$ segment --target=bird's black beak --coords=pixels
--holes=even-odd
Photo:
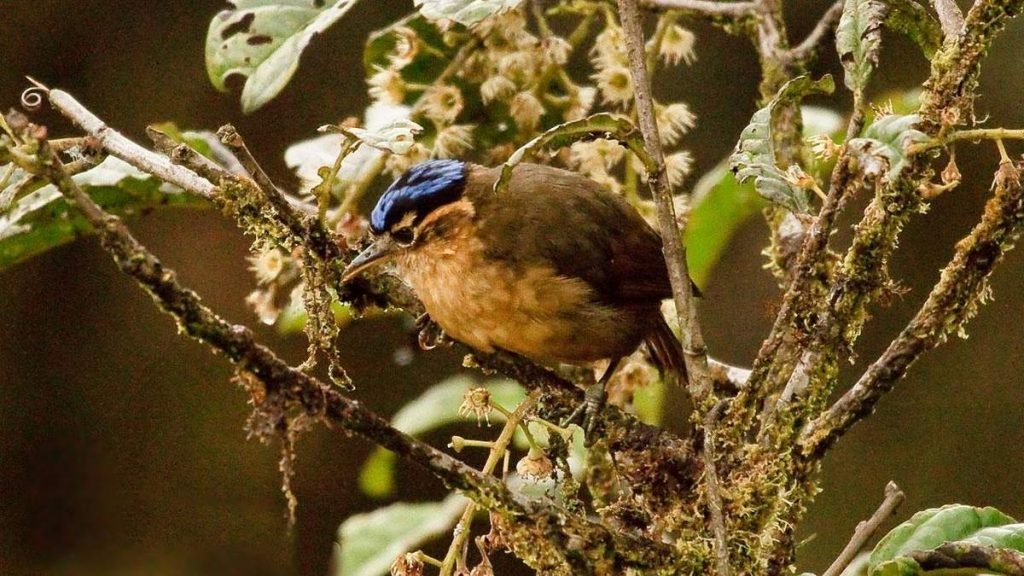
[[[397,250],[398,246],[389,235],[384,235],[376,240],[353,259],[344,270],[342,273],[342,282],[346,282],[368,269],[374,266],[385,262],[394,255]]]

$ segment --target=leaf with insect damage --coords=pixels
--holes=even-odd
[[[777,165],[774,144],[773,115],[779,106],[795,103],[810,93],[830,93],[835,89],[831,76],[827,75],[816,81],[806,76],[798,77],[786,83],[766,106],[757,111],[741,134],[735,150],[729,159],[730,167],[740,184],[752,178],[758,194],[771,201],[781,205],[793,212],[804,213],[810,208],[806,191],[791,182]]]
[[[848,153],[857,158],[865,175],[880,175],[890,180],[896,177],[905,165],[907,158],[907,148],[913,144],[928,141],[928,136],[914,127],[920,119],[917,114],[903,115],[890,115],[880,117],[865,129],[860,137],[852,139],[847,143]]]
[[[472,25],[482,20],[505,10],[510,10],[520,4],[523,0],[414,0],[414,4],[418,7],[422,15],[431,20],[451,20],[467,26]]]
[[[234,8],[222,11],[211,20],[207,33],[205,53],[207,72],[212,83],[218,90],[226,91],[226,78],[235,74],[247,77],[241,96],[241,104],[245,114],[257,110],[276,96],[287,85],[297,68],[300,56],[312,39],[335,23],[353,7],[358,0],[339,0],[326,4],[318,0],[231,0]]]
[[[881,39],[881,29],[886,10],[885,6],[877,0],[845,0],[844,8],[836,32],[836,44],[840,59],[845,70],[845,86],[858,95],[863,92],[878,61]]]
[[[902,524],[890,531],[876,546],[872,552],[868,564],[868,573],[872,576],[889,576],[917,574],[925,572],[914,557],[921,558],[920,553],[937,549],[972,548],[977,551],[1004,552],[1013,557],[1020,557],[1019,553],[1024,552],[1024,524],[1018,523],[1012,518],[992,507],[979,508],[965,505],[949,505],[919,512]]]

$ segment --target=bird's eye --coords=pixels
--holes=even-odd
[[[391,234],[392,238],[399,244],[404,246],[408,246],[412,244],[415,237],[413,229],[410,227],[406,227],[393,231]]]

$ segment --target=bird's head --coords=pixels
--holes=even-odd
[[[396,180],[379,199],[370,216],[370,230],[374,237],[373,243],[356,257],[344,270],[342,280],[348,280],[375,265],[380,264],[443,237],[450,232],[453,221],[472,211],[472,207],[462,201],[467,179],[468,164],[455,160],[430,160],[415,165]]]

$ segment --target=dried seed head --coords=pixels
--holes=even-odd
[[[491,394],[486,388],[480,387],[476,387],[468,390],[464,395],[463,402],[459,408],[458,414],[463,417],[475,416],[479,425],[481,420],[485,421],[489,424],[489,415],[492,409],[491,402]]]
[[[420,40],[416,31],[410,27],[404,26],[398,26],[394,31],[396,44],[393,52],[388,58],[395,70],[401,69],[411,63],[418,53],[420,48]]]
[[[401,77],[399,73],[394,70],[375,66],[376,72],[367,80],[369,87],[368,91],[371,98],[376,101],[392,104],[401,104],[404,100],[406,92],[406,87],[405,82]]]
[[[517,473],[525,479],[539,480],[549,476],[552,472],[553,468],[553,462],[538,448],[531,448],[528,454],[517,463],[516,468]]]
[[[803,170],[799,165],[793,164],[786,171],[784,175],[787,182],[799,188],[807,190],[812,190],[817,187],[817,183],[815,179]]]
[[[473,126],[465,124],[447,126],[439,132],[434,143],[433,155],[438,158],[453,158],[458,157],[472,146],[472,134]]]
[[[422,576],[424,573],[424,564],[416,553],[406,553],[398,556],[392,564],[390,568],[390,572],[391,576]]]
[[[516,84],[508,78],[499,74],[488,77],[480,86],[481,96],[484,104],[488,104],[493,101],[505,101],[515,93],[517,88]]]
[[[545,57],[551,62],[560,66],[564,66],[568,61],[572,51],[572,45],[563,38],[555,36],[551,36],[541,41],[541,48]]]
[[[512,99],[510,106],[510,114],[522,132],[531,132],[536,129],[542,116],[544,111],[543,106],[539,100],[530,92],[521,92]]]
[[[453,86],[442,85],[429,88],[421,100],[423,113],[430,119],[443,124],[452,124],[461,112],[464,106],[463,98],[460,90]]]
[[[806,142],[811,146],[812,153],[821,161],[827,161],[838,156],[840,148],[832,139],[828,134],[819,134],[806,138]]]

